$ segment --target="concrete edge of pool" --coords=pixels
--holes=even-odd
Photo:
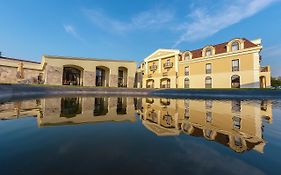
[[[224,99],[231,99],[235,98],[244,99],[281,99],[281,90],[263,89],[151,89],[129,88],[123,88],[83,87],[66,86],[34,85],[7,84],[0,84],[0,102],[19,100],[22,99],[47,97],[52,96],[128,96],[151,97],[176,98],[201,98]]]

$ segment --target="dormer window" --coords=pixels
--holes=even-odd
[[[231,49],[232,51],[236,51],[239,50],[239,43],[236,41],[231,44]]]
[[[212,54],[212,49],[211,48],[207,48],[205,52],[205,56],[211,56]]]
[[[187,60],[191,59],[190,58],[190,54],[187,53],[187,55],[186,53],[184,59]]]

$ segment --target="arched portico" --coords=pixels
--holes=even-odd
[[[128,76],[128,69],[125,67],[119,67],[118,70],[118,87],[127,87],[128,85],[127,86]]]
[[[65,85],[76,85],[80,86],[81,85],[82,87],[83,83],[83,70],[85,70],[81,67],[74,65],[67,65],[63,66],[63,71],[62,84]]]
[[[109,87],[109,77],[110,69],[108,67],[102,66],[97,66],[96,69],[96,86],[103,87]]]

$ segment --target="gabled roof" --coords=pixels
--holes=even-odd
[[[155,51],[154,52],[144,59],[145,60],[153,59],[159,57],[165,57],[167,54],[167,56],[173,54],[179,54],[180,52],[179,50],[173,49],[159,49]]]

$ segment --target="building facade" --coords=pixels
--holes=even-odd
[[[0,83],[23,83],[30,84],[37,83],[41,84],[60,85],[69,85],[88,86],[111,87],[128,87],[132,88],[134,85],[136,69],[136,62],[131,61],[117,60],[93,59],[72,57],[52,56],[44,55],[41,62],[36,62],[17,59],[4,57],[0,57]]]
[[[214,45],[209,45],[200,49],[183,51],[171,49],[159,49],[147,57],[141,65],[140,70],[143,76],[142,83],[142,88],[260,88],[258,87],[265,88],[271,86],[270,72],[270,66],[262,67],[260,66],[261,58],[260,52],[262,48],[261,41],[260,39],[251,41],[244,38],[237,38],[230,41]]]

